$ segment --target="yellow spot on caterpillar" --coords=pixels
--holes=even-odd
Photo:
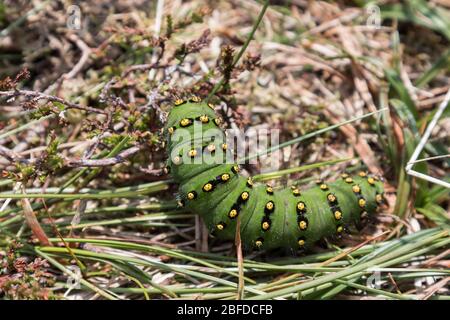
[[[363,171],[361,171],[357,174],[361,177],[366,177],[367,175],[367,173]]]
[[[218,127],[222,122],[222,119],[220,118],[216,118],[215,117],[214,122]]]
[[[352,186],[352,191],[355,193],[359,193],[361,192],[361,188],[357,185],[353,185],[355,186]]]
[[[339,211],[335,211],[334,214],[334,216],[336,220],[340,220],[342,217],[342,213]]]
[[[336,230],[338,233],[342,233],[344,229],[343,226],[338,226]]]
[[[174,128],[173,127],[169,127],[168,130],[169,134],[173,134],[174,130]]]
[[[203,191],[208,192],[212,190],[213,186],[211,183],[208,183],[203,186]]]
[[[212,103],[208,103],[208,107],[210,107],[213,111],[215,107],[214,106]]]
[[[260,248],[263,244],[262,240],[256,240],[255,242],[255,246],[258,248]]]
[[[305,245],[305,240],[303,239],[299,239],[298,241],[298,245],[302,247]]]
[[[297,203],[297,208],[299,211],[303,211],[307,208],[306,207],[305,203],[300,201],[300,202]]]
[[[190,200],[192,200],[196,198],[196,196],[195,192],[190,192],[187,194],[187,198]]]
[[[228,217],[232,219],[236,217],[238,213],[236,209],[232,209],[229,213],[228,216],[230,216]]]
[[[211,145],[208,145],[207,149],[210,153],[211,152],[215,151],[215,147],[216,148],[214,144],[209,144]]]
[[[250,176],[247,180],[247,186],[252,187],[253,185],[253,181]]]
[[[234,165],[231,170],[235,173],[237,173],[241,170],[240,169],[238,165]]]
[[[375,183],[375,179],[373,177],[369,177],[367,180],[368,183],[372,185],[376,184]]]
[[[375,199],[378,204],[379,202],[379,204],[383,202],[383,198],[382,194],[376,194],[376,195]]]
[[[331,202],[335,202],[336,200],[336,196],[332,194],[328,194],[327,197],[328,201]]]
[[[199,117],[199,120],[203,123],[208,123],[209,121],[209,119],[207,115],[203,115]]]
[[[222,145],[222,149],[225,150],[227,150],[228,147],[226,143],[223,143]]]
[[[364,208],[366,204],[366,200],[364,199],[359,199],[358,203],[361,208]]]
[[[299,189],[296,188],[292,190],[293,195],[296,196],[300,196],[301,193]]]
[[[176,99],[174,102],[175,106],[178,106],[186,102],[182,99]]]
[[[349,177],[345,179],[345,182],[348,183],[353,183],[353,179],[350,177]]]
[[[191,97],[190,100],[190,101],[195,102],[201,102],[201,98],[197,96],[195,96],[195,95]]]
[[[264,221],[261,226],[264,231],[268,230],[270,227],[270,223],[266,221]]]
[[[344,173],[340,175],[342,176],[341,177],[344,179],[348,178],[350,176],[346,173]]]
[[[228,181],[230,179],[230,175],[227,173],[223,174],[222,173],[221,180],[224,181]]]
[[[324,183],[320,185],[320,189],[323,190],[327,190],[328,188],[327,184],[324,184]]]
[[[274,207],[274,203],[271,201],[270,201],[266,203],[266,209],[271,211],[271,209],[272,211]]]
[[[191,120],[187,118],[185,118],[180,121],[180,126],[185,127],[191,124]]]
[[[272,194],[273,192],[273,188],[269,185],[267,185],[266,190],[266,191],[268,194]]]
[[[241,195],[241,199],[245,201],[248,200],[249,197],[249,193],[245,191],[246,192],[242,192]]]
[[[298,227],[302,230],[306,230],[307,228],[307,222],[303,220],[301,220],[298,225],[300,226]]]
[[[181,157],[177,156],[175,156],[172,160],[172,161],[175,165],[179,165],[181,162]]]
[[[216,228],[221,231],[222,230],[223,230],[225,226],[223,226],[225,225],[220,223],[216,225]]]
[[[188,155],[191,157],[195,157],[197,155],[197,151],[194,149],[193,149],[189,151]]]

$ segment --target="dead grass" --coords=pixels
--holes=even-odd
[[[0,272],[0,295],[9,298],[150,298],[190,298],[212,299],[241,297],[316,298],[447,298],[448,235],[432,228],[446,228],[449,216],[448,192],[401,175],[407,157],[434,110],[450,88],[448,35],[435,20],[449,15],[445,1],[420,2],[414,20],[399,14],[397,1],[379,1],[382,14],[388,17],[378,29],[370,25],[365,9],[349,2],[300,1],[278,1],[270,6],[245,55],[234,70],[227,69],[228,59],[243,45],[262,5],[254,0],[235,1],[165,0],[158,31],[156,1],[82,1],[82,30],[67,28],[67,7],[60,1],[5,1],[0,6],[0,80],[0,145],[0,169],[4,171],[0,187],[4,194],[0,203],[0,261],[10,266]],[[215,98],[230,126],[281,129],[283,142],[386,106],[390,110],[379,119],[361,120],[274,154],[283,169],[350,156],[352,161],[290,175],[288,179],[307,181],[311,177],[333,178],[346,167],[354,170],[362,166],[386,178],[389,205],[367,229],[342,241],[348,251],[318,248],[319,254],[296,257],[284,252],[237,254],[232,244],[210,239],[200,219],[175,208],[175,187],[164,172],[165,151],[160,131],[173,98],[195,92],[205,98],[218,80],[230,71],[230,87],[220,90]],[[356,260],[363,265],[373,258],[376,247],[405,269],[398,273],[385,271],[386,280],[379,291],[356,286],[365,284],[367,274],[346,273]],[[50,265],[38,264],[59,281],[42,281],[43,294],[33,291],[37,284],[11,263],[19,256],[46,258]],[[449,153],[448,111],[433,135],[427,151],[430,156]],[[442,179],[448,179],[449,160],[444,158],[433,161],[421,169]],[[80,266],[84,281],[81,290],[67,290],[68,265]],[[395,239],[407,236],[425,247],[410,245],[416,256],[395,247]],[[307,290],[315,274],[337,278],[318,284],[318,294]],[[429,273],[433,280],[426,288],[414,287],[414,280]],[[245,167],[251,174],[258,174],[266,163]],[[25,289],[15,292],[7,282],[19,280]],[[40,229],[38,238],[26,225],[29,219]],[[298,295],[282,291],[299,285]],[[438,14],[418,10],[438,6]],[[27,193],[12,201],[8,193]],[[75,196],[57,198],[54,193],[71,193]],[[30,73],[17,78],[24,68]],[[286,184],[288,177],[275,183]],[[380,266],[387,262],[378,256]]]

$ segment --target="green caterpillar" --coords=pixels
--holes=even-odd
[[[165,129],[169,154],[167,169],[179,185],[179,204],[194,213],[201,215],[213,235],[226,239],[234,239],[238,218],[240,222],[240,233],[244,248],[268,249],[286,247],[303,249],[309,248],[317,241],[324,237],[342,234],[351,222],[359,222],[362,216],[373,213],[383,201],[383,185],[379,178],[361,171],[356,177],[343,173],[342,179],[328,184],[318,180],[316,186],[302,192],[295,186],[275,191],[270,185],[254,184],[251,178],[245,178],[239,172],[239,165],[225,161],[230,153],[227,147],[225,134],[220,127],[222,120],[216,114],[212,105],[203,102],[195,96],[187,100],[176,99],[175,105],[169,113]]]

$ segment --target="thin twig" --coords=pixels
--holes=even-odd
[[[66,159],[66,165],[70,167],[102,167],[109,166],[124,162],[129,157],[135,154],[141,150],[141,146],[135,146],[130,148],[123,151],[115,156],[110,158],[98,159],[82,159],[78,160],[72,159]]]
[[[2,156],[6,158],[11,161],[15,161],[21,157],[18,154],[11,150],[5,147],[0,145],[0,156]]]
[[[35,100],[46,100],[60,103],[72,109],[77,109],[89,112],[104,114],[107,114],[107,112],[103,110],[87,106],[83,106],[75,103],[70,102],[58,97],[51,95],[45,94],[40,92],[28,90],[12,90],[10,91],[0,91],[0,96],[5,96],[3,97],[11,98],[20,96],[24,96],[28,98],[31,98]]]
[[[80,72],[87,62],[92,51],[90,47],[82,40],[78,36],[74,34],[69,34],[68,38],[75,43],[82,53],[79,60],[70,71],[64,74],[54,83],[47,88],[44,92],[45,94],[49,94],[56,88],[62,85],[65,80],[70,79],[76,76]]]

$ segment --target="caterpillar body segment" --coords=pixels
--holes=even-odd
[[[362,172],[353,176],[343,173],[339,179],[330,183],[319,181],[309,189],[302,190],[295,186],[279,190],[263,184],[254,184],[251,179],[240,174],[238,165],[230,162],[230,151],[227,147],[225,134],[221,128],[222,120],[216,114],[211,106],[201,102],[199,98],[194,97],[187,101],[178,100],[169,114],[165,130],[168,142],[168,168],[175,181],[180,185],[179,189],[180,203],[190,211],[202,216],[211,233],[225,239],[234,239],[238,219],[240,223],[241,242],[247,248],[269,249],[283,247],[298,249],[310,248],[320,238],[341,234],[353,223],[361,221],[361,217],[375,212],[378,206],[383,200],[383,184],[379,179]]]

